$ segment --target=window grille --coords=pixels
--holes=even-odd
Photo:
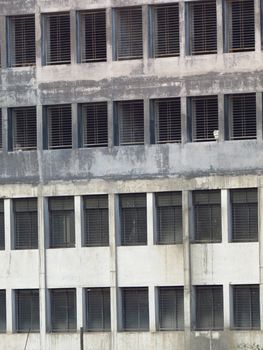
[[[51,324],[52,322],[51,330],[54,332],[68,332],[76,330],[76,293],[75,289],[50,289],[51,307]]]
[[[0,149],[1,151],[3,147],[2,136],[2,109],[0,109]],[[1,51],[0,53],[1,55]]]
[[[260,306],[259,289],[259,285],[238,285],[233,287],[233,293],[234,317],[233,324],[234,328],[241,329],[260,329]]]
[[[14,207],[14,225],[15,245],[15,249],[38,249],[38,220],[37,203],[37,199],[33,198],[27,198],[25,199],[14,199],[13,203]]]
[[[0,250],[4,250],[5,248],[5,229],[4,212],[4,200],[0,200]]]
[[[195,286],[196,296],[196,315],[195,313],[196,321],[196,330],[220,330],[224,328],[223,305],[223,286]]]
[[[35,38],[35,19],[34,15],[27,15],[25,16],[15,16],[9,17],[9,46],[10,52],[9,63],[11,67],[17,67],[35,65],[36,61]]]
[[[67,64],[71,62],[71,55],[70,32],[70,17],[69,13],[57,13],[55,14],[51,14],[45,15],[46,35],[46,65]]]
[[[180,98],[175,98],[171,99],[159,99],[154,101],[155,119],[155,127],[156,143],[162,143],[181,142],[181,107]]]
[[[126,194],[124,195],[120,195],[121,217],[121,244],[126,246],[133,245],[147,245],[147,226],[146,203],[146,194]]]
[[[228,96],[229,108],[229,123],[230,139],[233,140],[238,139],[236,140],[243,139],[254,139],[257,137],[256,116],[256,93],[251,93],[249,94],[236,94]]]
[[[88,331],[110,331],[111,327],[110,301],[110,288],[90,288],[86,290],[86,318],[87,322],[86,327]]]
[[[190,38],[189,42],[190,46],[190,55],[210,54],[217,53],[217,22],[216,5],[216,1],[198,1],[194,2],[189,2],[189,20],[190,28],[189,32]]]
[[[180,52],[179,24],[179,7],[178,3],[171,5],[162,5],[153,7],[153,13],[154,15],[153,20],[154,30],[153,28],[154,42],[154,57],[158,57],[179,56]]]
[[[231,190],[232,219],[232,241],[236,242],[257,241],[258,239],[258,206],[257,189],[239,189],[237,190]]]
[[[195,236],[194,238],[195,242],[221,242],[222,237],[221,228],[221,196],[220,191],[215,190],[203,190],[201,191],[194,191],[193,196],[195,232]]]
[[[0,333],[2,333],[6,332],[6,291],[4,290],[0,290]]]
[[[80,15],[80,49],[81,61],[82,63],[86,62],[105,61],[107,57],[106,48],[107,41],[106,40],[106,17],[105,10],[93,10],[95,11],[81,12]]]
[[[32,150],[37,148],[37,126],[36,107],[22,107],[18,108],[11,108],[12,127],[13,133],[12,141],[12,146],[13,150]]]
[[[128,331],[149,331],[149,317],[148,294],[148,288],[141,287],[143,288],[122,288],[122,322],[123,330]]]
[[[136,100],[132,101],[127,101],[117,102],[118,123],[119,131],[119,145],[129,145],[144,144],[144,105],[143,100]]]
[[[108,146],[108,121],[107,102],[101,102],[99,103],[90,103],[82,105],[82,112],[83,134],[83,147],[95,147]]]
[[[50,247],[52,248],[75,247],[75,230],[74,207],[74,197],[55,197],[49,199],[49,205],[50,227]]]
[[[182,243],[182,196],[181,192],[164,192],[162,193],[156,193],[157,219],[157,244],[171,244]]]
[[[39,290],[16,290],[16,330],[19,332],[26,332],[39,331]]]
[[[138,59],[143,57],[143,44],[142,21],[142,7],[125,7],[116,9],[116,48],[117,60],[134,59]]]
[[[213,132],[219,128],[218,123],[218,100],[217,96],[206,96],[202,97],[191,97],[192,106],[191,104],[192,110],[192,141],[196,142],[207,141],[215,141],[214,134]]]
[[[183,287],[159,287],[159,330],[184,330],[184,292]]]
[[[48,129],[48,145],[49,149],[53,149],[72,148],[72,124],[71,105],[55,105],[47,107]]]

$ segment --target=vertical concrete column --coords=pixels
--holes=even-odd
[[[7,288],[6,291],[6,332],[9,333],[13,333],[15,330],[14,323],[15,317],[14,313],[15,313],[14,307],[14,303],[13,292],[11,288]]]
[[[223,286],[223,305],[224,311],[223,309],[224,319],[224,327],[225,329],[229,329],[231,326],[231,318],[230,301],[230,285],[226,283]]]
[[[183,143],[187,143],[189,138],[188,135],[188,124],[187,107],[187,97],[181,97],[181,142]]]
[[[76,248],[80,248],[82,247],[82,243],[83,223],[82,197],[80,196],[75,196],[74,199],[75,218],[75,244]]]
[[[8,150],[8,109],[3,107],[2,109],[1,107],[2,113],[2,148],[4,152],[7,152]]]
[[[12,248],[12,247],[13,223],[12,224],[13,218],[12,207],[12,203],[11,199],[5,199],[4,202],[4,216],[5,234],[5,250],[10,252]]]
[[[7,67],[7,62],[6,39],[6,16],[2,15],[0,17],[0,28],[1,46],[1,68],[3,69]]]
[[[263,330],[263,316],[262,318],[263,312],[263,219],[262,215],[263,205],[263,190],[262,183],[261,183],[259,188],[258,189],[258,217],[259,223],[258,221],[259,227],[258,233],[259,243],[259,264],[260,270],[259,270],[260,296],[260,310],[261,320],[260,329]]]
[[[77,35],[77,27],[76,12],[75,10],[71,10],[70,13],[70,28],[71,46],[71,64],[76,64],[77,62],[77,39],[76,41]]]
[[[40,7],[38,6],[36,6],[35,15],[35,36],[36,54],[36,67],[41,67],[42,63],[42,50],[41,33],[42,30],[41,25],[41,16]]]
[[[150,111],[149,100],[148,98],[144,98],[144,144],[146,145],[150,144]]]
[[[108,103],[108,147],[110,147],[114,146],[114,122],[113,107],[113,103],[114,102],[110,101]]]
[[[147,198],[147,239],[147,244],[149,245],[153,245],[154,243],[154,214],[155,210],[154,201],[154,194],[152,193],[148,193],[146,194]]]
[[[144,73],[147,74],[148,72],[148,68],[149,50],[149,20],[148,9],[148,5],[143,5],[142,8],[142,18],[143,24],[142,22],[143,36],[143,53],[144,69]]]
[[[221,93],[219,93],[218,96],[218,122],[219,136],[218,141],[224,141],[225,139],[225,119],[224,102],[224,95]]]
[[[222,54],[223,52],[223,44],[224,46],[223,39],[223,5],[222,0],[216,0],[217,19],[217,52],[218,54]]]
[[[185,20],[185,3],[184,1],[180,1],[179,4],[179,24],[180,42],[180,57],[185,57],[186,55],[186,39]]]
[[[148,292],[149,302],[149,328],[150,332],[156,332],[156,305],[157,305],[155,301],[155,287],[153,286],[149,286]]]
[[[83,327],[84,327],[84,320],[83,316],[84,316],[83,308],[84,304],[84,299],[83,290],[81,287],[77,287],[79,288],[76,288],[76,300],[77,318],[77,330],[80,331],[80,328]]]
[[[255,17],[255,51],[257,52],[261,52],[261,14],[261,5],[260,0],[256,0],[254,1]]]
[[[71,106],[72,110],[72,148],[74,149],[78,149],[79,143],[78,136],[78,105],[75,103],[74,102]]]
[[[260,141],[262,141],[262,136],[263,138],[262,131],[262,126],[263,128],[262,121],[262,117],[263,113],[262,108],[262,92],[257,92],[256,95],[256,106],[257,124],[257,139]]]
[[[106,27],[107,45],[107,62],[112,62],[113,58],[113,22],[112,15],[113,17],[113,12],[112,8],[107,8],[106,11]]]
[[[221,222],[222,228],[222,243],[224,244],[228,244],[231,234],[231,220],[230,222],[231,216],[230,198],[230,194],[229,190],[224,189],[222,190],[221,191],[221,212],[222,224]]]

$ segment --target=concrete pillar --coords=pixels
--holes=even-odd
[[[186,37],[185,24],[185,2],[181,1],[179,3],[179,24],[180,42],[180,57],[185,57],[186,53],[186,40],[185,35]]]
[[[106,29],[107,47],[107,62],[112,62],[113,58],[113,29],[112,31],[113,26],[112,13],[112,8],[107,8],[106,11]]]
[[[71,106],[72,110],[72,148],[74,149],[78,149],[79,145],[78,125],[78,105],[75,103],[74,102]]]
[[[188,124],[187,107],[187,98],[185,97],[181,97],[181,142],[183,143],[187,143],[189,138],[188,135]]]
[[[260,53],[261,51],[261,2],[260,0],[256,0],[254,1],[255,21],[255,51]]]
[[[149,331],[152,332],[156,332],[156,305],[157,305],[155,301],[155,288],[154,286],[150,286],[148,289],[149,305]]]
[[[42,52],[41,33],[41,16],[40,7],[38,6],[36,6],[35,19],[35,40],[36,50],[36,67],[41,67],[42,63]]]
[[[231,319],[230,300],[230,290],[231,286],[228,284],[226,282],[223,286],[223,307],[224,323],[224,327],[225,329],[229,329],[231,326]]]
[[[224,141],[225,139],[225,120],[224,95],[221,93],[219,93],[218,96],[218,126],[219,136],[218,141]]]
[[[80,328],[83,327],[84,327],[84,311],[83,313],[84,307],[84,292],[82,288],[81,287],[77,287],[79,288],[76,288],[76,300],[77,318],[77,330],[80,331]]]
[[[154,230],[154,214],[155,210],[154,205],[154,194],[152,193],[147,193],[147,244],[150,245],[154,245],[154,235],[155,237]]]
[[[0,28],[1,46],[1,68],[3,69],[7,67],[7,60],[6,43],[6,16],[1,15],[0,18]]]
[[[149,50],[149,20],[148,9],[148,5],[143,5],[142,8],[142,18],[143,24],[142,22],[143,28],[142,26],[143,32],[143,52],[144,70],[144,74],[147,74],[148,72],[148,68]]]
[[[262,92],[257,92],[256,95],[256,107],[257,125],[257,140],[262,141],[262,136],[263,138],[262,131],[262,126],[263,128],[262,121],[262,102]]]
[[[2,114],[2,146],[3,152],[7,152],[8,150],[8,109],[6,108],[1,108]]]
[[[76,12],[75,10],[71,10],[70,13],[70,33],[71,41],[70,39],[71,45],[71,64],[76,64],[77,62],[77,39],[76,41],[77,35],[77,25],[76,16]]]
[[[231,234],[231,215],[230,194],[229,190],[225,189],[221,190],[221,208],[222,228],[222,243],[227,245],[230,240]]]
[[[223,5],[222,0],[216,0],[217,19],[217,54],[223,54],[223,44],[224,46],[223,39]]]
[[[260,329],[263,330],[263,279],[263,220],[262,216],[263,204],[263,189],[262,184],[258,189],[258,220],[259,228],[258,232],[259,244],[259,267],[260,276],[259,274],[260,292],[260,313],[261,317],[260,320],[261,324],[260,325]]]
[[[14,303],[13,292],[11,288],[7,288],[6,291],[6,332],[9,333],[13,333],[15,330],[14,323],[15,317]]]
[[[5,199],[4,202],[4,216],[5,234],[5,250],[10,252],[12,248],[12,235],[13,231],[12,218],[13,217],[12,212],[12,203],[11,199]]]
[[[75,196],[74,199],[75,218],[75,244],[76,248],[81,248],[82,246],[83,239],[82,235],[83,229],[83,212],[82,197],[80,196]]]

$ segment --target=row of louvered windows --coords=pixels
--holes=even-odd
[[[192,2],[185,4],[186,9],[187,37],[187,54],[194,55],[217,53],[217,12],[215,0],[204,1]],[[224,5],[225,52],[249,51],[255,49],[255,29],[254,0],[225,0]],[[180,36],[179,3],[155,5],[150,7],[151,57],[159,57],[179,56],[180,52]],[[115,60],[138,59],[143,57],[143,19],[142,6],[116,8],[113,12],[114,30],[114,55]],[[107,47],[106,10],[102,10],[80,11],[77,16],[78,44],[78,62],[90,62],[107,61]],[[42,14],[43,44],[43,64],[50,65],[71,63],[71,32],[70,15],[67,11],[60,13]],[[8,64],[12,67],[35,65],[36,61],[35,34],[35,20],[34,15],[8,16]]]
[[[193,286],[194,308],[192,326],[192,330],[223,330],[224,324],[223,286],[219,285]],[[147,287],[120,288],[120,311],[119,329],[127,331],[149,331],[149,304]],[[258,285],[232,285],[231,302],[233,316],[232,329],[260,329],[260,301]],[[184,329],[184,290],[182,286],[171,287],[156,287],[156,300],[158,305],[157,316],[157,329],[161,331]],[[77,325],[76,300],[76,289],[49,289],[50,317],[50,325],[48,330],[54,332],[65,332],[76,331]],[[85,331],[111,331],[111,317],[110,288],[85,288]],[[15,332],[39,332],[39,291],[32,289],[28,290],[15,290]],[[0,332],[6,332],[6,300],[5,290],[0,290]]]

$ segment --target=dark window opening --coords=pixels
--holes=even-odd
[[[110,302],[110,288],[87,288],[86,291],[86,318],[87,322],[86,327],[88,331],[111,331],[111,325]]]
[[[4,290],[0,290],[0,333],[5,333],[6,331],[6,291]]]
[[[4,211],[4,200],[0,200],[0,250],[4,250],[5,248],[5,228]]]
[[[51,315],[51,332],[68,332],[76,330],[76,289],[54,289],[50,291]]]
[[[39,317],[39,290],[16,290],[16,328],[17,332],[35,332],[39,331],[40,326]]]

